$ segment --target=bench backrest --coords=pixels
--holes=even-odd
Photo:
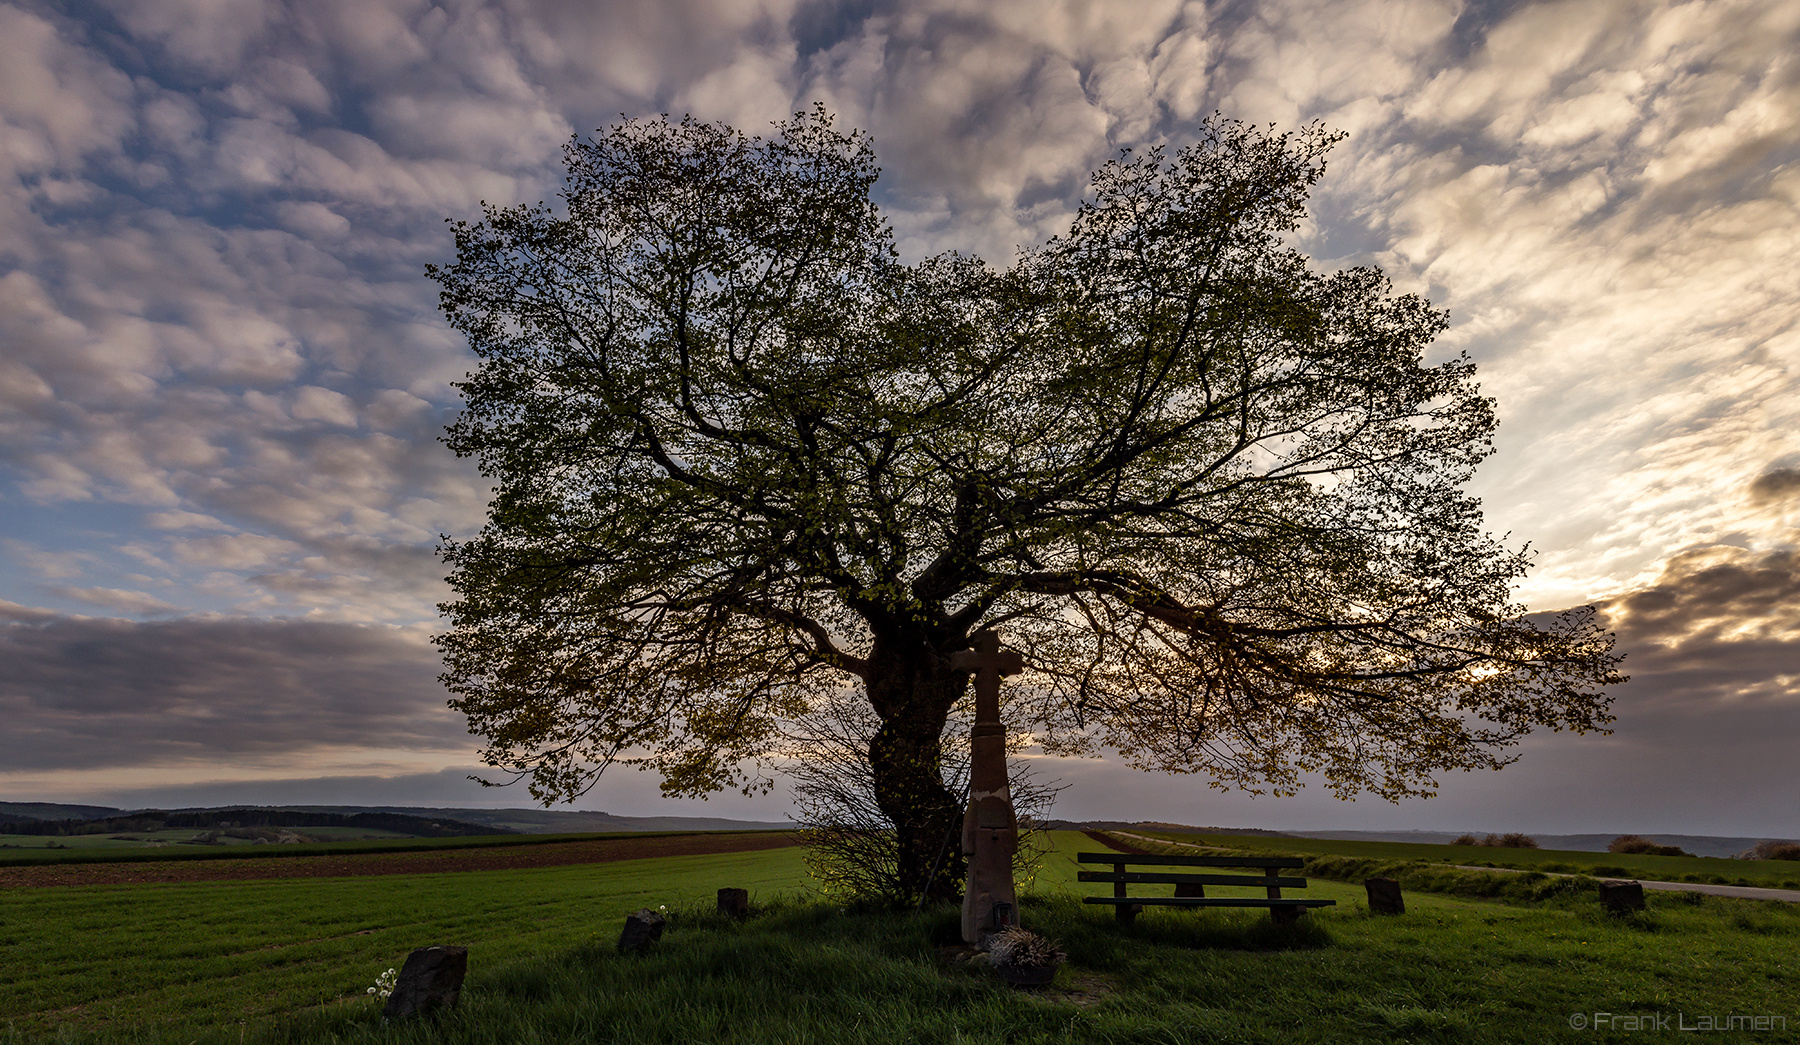
[[[1299,868],[1304,866],[1304,859],[1289,857],[1221,857],[1150,854],[1102,853],[1077,853],[1078,862],[1085,863],[1122,864],[1209,867]]]

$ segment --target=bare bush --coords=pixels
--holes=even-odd
[[[1462,834],[1455,839],[1449,844],[1460,846],[1477,846],[1481,844],[1481,840],[1471,834]]]
[[[867,752],[880,724],[868,702],[855,693],[840,693],[816,705],[786,734],[789,754],[782,768],[790,780],[809,871],[827,893],[867,902],[895,905],[916,903],[930,882],[908,880],[901,875],[898,837],[892,820],[877,802],[874,779]],[[1018,760],[1008,760],[1009,781],[1019,825],[1019,846],[1014,859],[1014,878],[1022,884],[1031,880],[1050,843],[1042,826],[1061,784],[1045,781]],[[948,790],[966,797],[969,767],[967,717],[953,713],[944,729],[940,772]],[[959,818],[944,838],[932,878],[961,874]]]

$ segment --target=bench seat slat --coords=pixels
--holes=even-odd
[[[1156,854],[1148,855],[1117,853],[1083,853],[1076,854],[1079,862],[1086,863],[1162,865],[1179,866],[1216,867],[1298,868],[1305,865],[1301,858],[1268,857],[1216,857]]]
[[[1283,888],[1306,888],[1308,879],[1296,877],[1272,877],[1264,875],[1186,874],[1147,872],[1126,872],[1122,874],[1115,872],[1079,871],[1078,882],[1174,884],[1187,884],[1264,887],[1272,885]]]
[[[1202,906],[1229,907],[1314,907],[1335,906],[1336,900],[1288,898],[1273,899],[1259,898],[1188,898],[1166,897],[1127,898],[1107,897],[1084,897],[1083,902],[1087,904],[1116,905]]]

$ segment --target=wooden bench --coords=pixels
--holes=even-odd
[[[1080,863],[1111,864],[1112,872],[1080,870],[1078,881],[1114,883],[1114,895],[1109,897],[1084,897],[1084,903],[1113,905],[1118,919],[1129,924],[1145,905],[1193,907],[1267,907],[1275,924],[1294,924],[1303,909],[1336,905],[1334,900],[1283,897],[1280,890],[1306,888],[1305,878],[1281,876],[1281,870],[1303,867],[1304,861],[1295,857],[1234,857],[1078,852]],[[1261,869],[1261,875],[1239,874],[1150,872],[1129,870],[1131,866]],[[1208,897],[1203,894],[1205,885],[1251,886],[1266,889],[1267,897]],[[1175,884],[1175,896],[1128,896],[1127,886],[1143,884]]]

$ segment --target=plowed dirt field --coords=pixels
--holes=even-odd
[[[418,874],[545,867],[673,856],[744,852],[780,848],[797,844],[793,834],[781,833],[709,834],[628,838],[438,850],[340,855],[306,855],[143,862],[124,862],[0,868],[0,889],[84,885]]]

